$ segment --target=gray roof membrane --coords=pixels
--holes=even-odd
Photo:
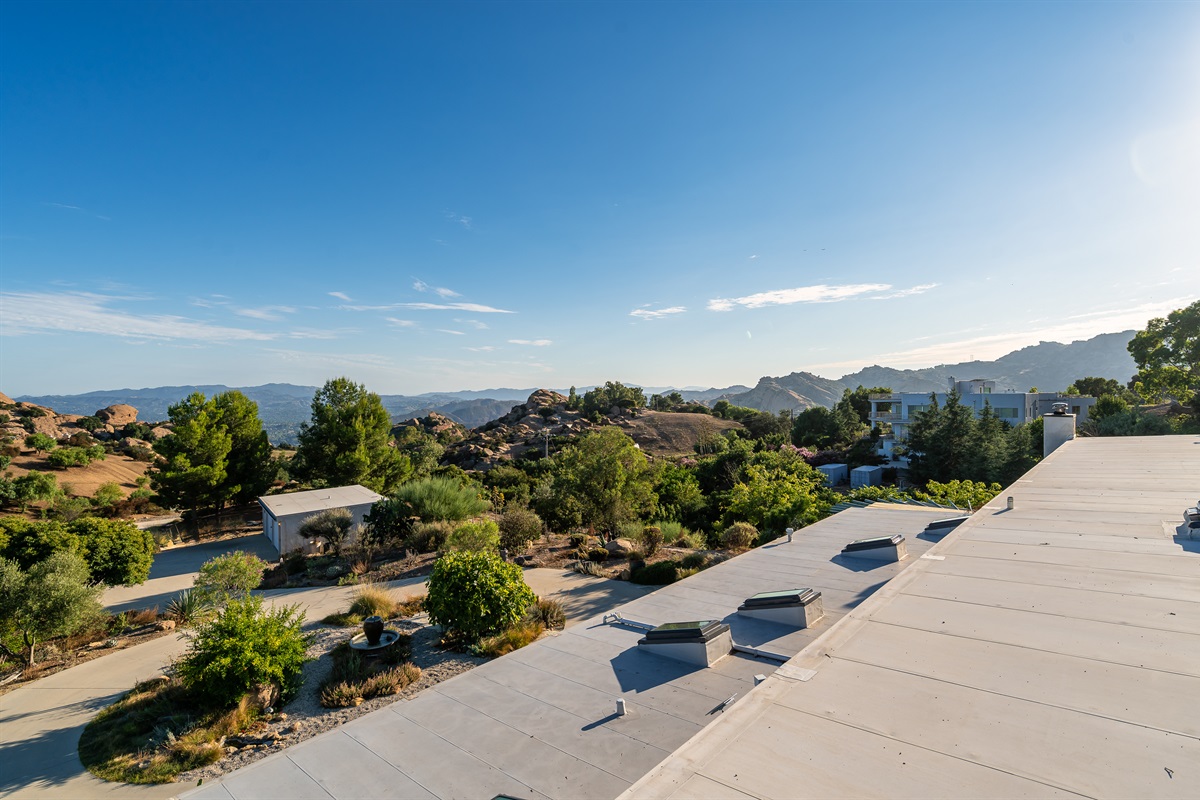
[[[183,795],[188,798],[462,798],[615,798],[754,690],[756,674],[772,674],[779,662],[734,652],[705,669],[643,651],[636,645],[646,632],[595,617],[437,685],[415,697],[390,706],[294,746]],[[717,620],[730,626],[735,643],[792,657],[915,560],[945,534],[923,533],[927,523],[945,517],[945,510],[882,505],[847,510],[799,532],[790,544],[783,538],[621,606],[617,611],[628,620],[654,625],[693,620]],[[737,607],[756,593],[794,589],[800,585],[822,592],[826,617],[805,630],[736,615]],[[843,546],[852,540],[897,533],[906,535],[910,557],[899,564],[860,560],[840,554]],[[626,700],[627,714],[616,715],[616,699]]]

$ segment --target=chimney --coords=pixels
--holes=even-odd
[[[1075,438],[1075,431],[1076,415],[1068,413],[1050,413],[1043,415],[1044,427],[1044,456],[1048,456],[1063,444]]]

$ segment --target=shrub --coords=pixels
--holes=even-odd
[[[642,548],[646,557],[651,557],[657,552],[663,541],[663,535],[662,530],[657,526],[651,525],[644,527],[641,533],[641,540]]]
[[[590,537],[586,534],[577,532],[570,535],[568,541],[571,547],[575,549],[582,549],[586,548],[587,543]]]
[[[194,582],[195,588],[212,602],[222,603],[232,599],[242,598],[259,585],[267,565],[263,560],[252,554],[240,551],[236,551],[209,560],[202,565]]]
[[[575,572],[596,577],[606,577],[604,569],[594,562],[582,559],[573,563],[572,567]]]
[[[660,561],[631,570],[630,581],[634,583],[649,585],[665,585],[675,582],[678,578],[678,563],[674,561]]]
[[[419,522],[414,525],[411,533],[404,541],[405,548],[418,553],[426,553],[435,552],[441,549],[454,529],[453,523],[445,521],[436,521],[434,522]]]
[[[500,544],[500,534],[497,524],[490,519],[462,524],[456,527],[446,540],[442,548],[443,552],[456,551],[487,552],[497,552]]]
[[[758,532],[754,526],[745,522],[734,522],[721,535],[721,543],[723,547],[732,550],[744,550],[749,548],[757,538]]]
[[[401,486],[396,492],[392,499],[408,505],[414,516],[425,522],[440,520],[458,521],[487,511],[488,503],[480,495],[478,488],[474,486],[466,486],[454,479],[441,477],[413,480]]]
[[[185,686],[206,700],[224,706],[233,706],[245,694],[263,685],[277,685],[284,700],[294,695],[309,638],[301,631],[304,615],[297,605],[264,610],[262,598],[249,596],[231,600],[215,619],[200,626],[194,636],[190,649],[177,664],[177,673]]]
[[[213,610],[213,606],[203,594],[192,589],[188,589],[181,592],[169,601],[166,610],[166,616],[174,620],[181,626],[193,625],[209,617]]]
[[[38,452],[48,452],[54,449],[57,445],[57,441],[51,436],[41,433],[37,433],[26,436],[24,442],[26,446]]]
[[[603,547],[595,547],[588,550],[586,554],[587,560],[598,563],[604,563],[610,556],[609,551]]]
[[[434,566],[429,581],[429,590],[425,605],[430,621],[473,640],[482,635],[501,630],[517,622],[536,598],[524,580],[521,567],[501,561],[495,554],[481,552],[451,552],[440,558]]]
[[[654,522],[661,531],[664,543],[673,543],[679,540],[687,531],[680,522],[669,520]]]
[[[92,499],[92,503],[99,508],[107,508],[122,500],[124,495],[120,485],[114,482],[106,482],[97,487]]]
[[[679,564],[682,569],[688,570],[705,568],[709,563],[710,559],[707,553],[698,552],[696,553],[690,553],[680,560]]]
[[[565,609],[560,601],[549,599],[539,599],[530,606],[526,614],[526,619],[538,622],[545,628],[550,630],[561,629],[565,628],[566,618]]]
[[[101,588],[91,583],[87,565],[81,556],[70,552],[57,552],[23,572],[17,562],[0,557],[0,623],[20,633],[28,653],[28,666],[33,667],[35,660],[35,648],[39,641],[58,636],[68,636],[91,625],[104,616],[98,600]]]
[[[685,531],[675,542],[675,546],[698,550],[706,549],[707,545],[706,539],[702,533],[697,532]]]
[[[621,538],[626,538],[636,542],[641,540],[643,529],[643,523],[636,521],[621,523],[617,528],[618,534]]]
[[[528,645],[541,636],[546,628],[538,621],[525,620],[515,624],[493,636],[486,637],[481,640],[477,649],[480,654],[489,657],[498,657]]]
[[[306,563],[307,557],[302,549],[297,548],[283,555],[283,564],[286,574],[290,576],[298,574],[306,571]]]
[[[541,537],[543,532],[543,523],[540,517],[533,511],[519,507],[508,507],[499,519],[500,546],[514,553],[524,552],[532,542]]]
[[[298,530],[298,535],[307,539],[322,539],[328,543],[333,550],[334,554],[340,556],[341,550],[347,539],[353,526],[353,513],[347,508],[329,508],[305,518]]]
[[[349,613],[365,618],[370,616],[377,615],[386,619],[394,614],[397,604],[391,592],[381,586],[368,584],[358,590],[349,608]]]

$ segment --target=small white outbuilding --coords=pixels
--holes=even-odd
[[[346,508],[350,510],[355,524],[360,524],[376,502],[384,497],[360,485],[345,486],[259,497],[259,501],[262,508],[264,533],[281,555],[299,549],[307,553],[318,552],[322,542],[301,538],[297,532],[305,520],[318,512],[335,508]]]
[[[870,466],[864,465],[851,470],[850,479],[851,488],[856,488],[868,486],[876,486],[882,484],[882,474],[884,467],[880,466]]]

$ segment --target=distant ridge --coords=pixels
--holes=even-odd
[[[926,392],[946,390],[951,379],[985,378],[995,380],[1003,388],[1023,391],[1035,386],[1044,391],[1060,390],[1081,377],[1098,376],[1126,382],[1137,369],[1126,347],[1135,332],[1125,331],[1066,344],[1045,342],[1018,350],[993,361],[973,361],[906,371],[876,365],[834,380],[804,371],[778,377],[763,376],[755,386],[678,390],[685,400],[711,405],[722,398],[733,404],[773,412],[834,405],[846,388],[887,386],[896,391]],[[436,412],[473,429],[507,414],[515,403],[523,403],[536,389],[499,389],[425,393],[418,395],[380,395],[384,405],[398,422]],[[231,390],[226,385],[188,385],[95,391],[76,395],[20,396],[15,399],[52,408],[61,413],[89,415],[102,408],[123,403],[137,408],[141,420],[160,421],[167,418],[167,408],[197,390],[207,396]],[[277,383],[236,388],[259,405],[260,416],[273,443],[294,442],[301,423],[309,419],[311,399],[319,387]],[[647,397],[677,390],[668,387],[642,387]],[[579,386],[580,395],[592,387]]]

